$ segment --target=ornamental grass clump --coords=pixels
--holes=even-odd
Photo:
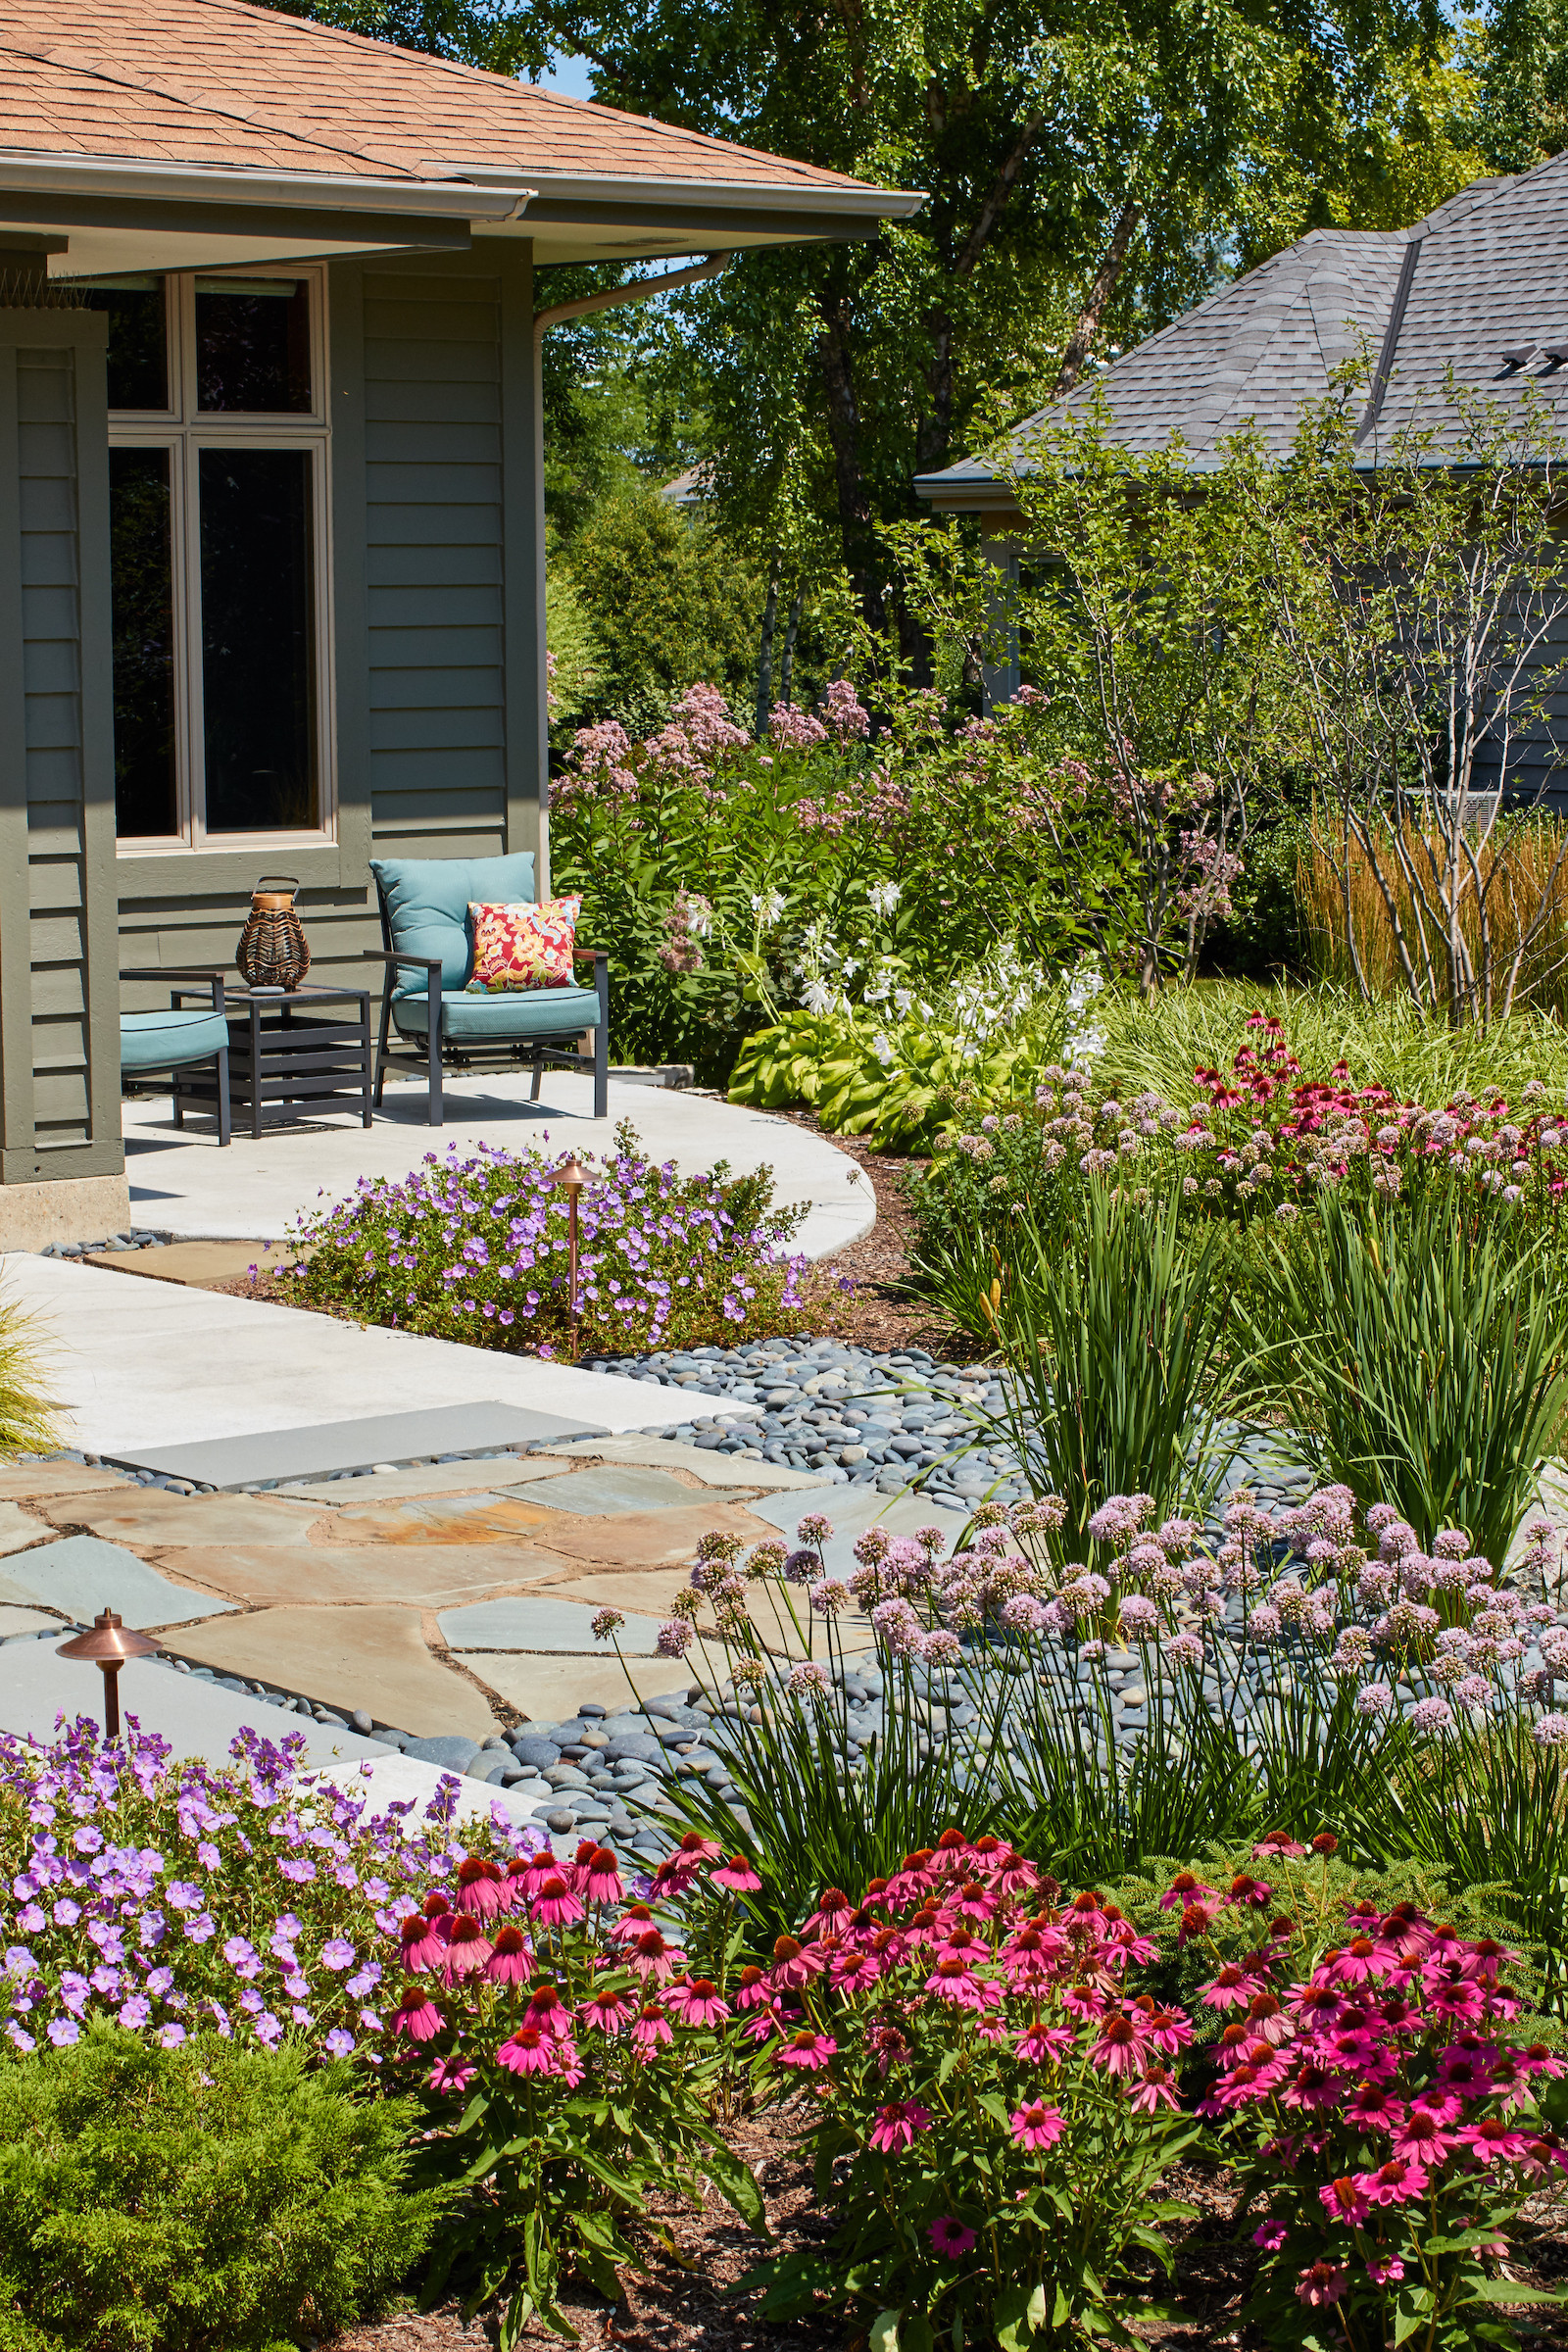
[[[735,1898],[760,1883],[740,1860],[723,1865],[718,1845],[690,1835],[652,1877],[625,1887],[615,1853],[586,1840],[568,1862],[549,1850],[462,1864],[456,1886],[438,1885],[403,1917],[387,1958],[401,1969],[404,1990],[387,2026],[398,2056],[391,2073],[419,2083],[427,2110],[427,2169],[466,2190],[465,2208],[448,2231],[425,2290],[433,2299],[455,2271],[473,2304],[506,2295],[499,2343],[508,2352],[534,2318],[558,2334],[574,2335],[557,2302],[563,2277],[578,2275],[616,2302],[621,2266],[640,2267],[649,2192],[676,2187],[701,2206],[700,2175],[710,2177],[748,2226],[766,2234],[756,2179],[722,2139],[713,2118],[734,2068],[736,2030],[730,1992]]]
[[[1509,2278],[1510,2234],[1528,2198],[1568,2172],[1568,2150],[1542,2108],[1564,2066],[1544,2041],[1521,2046],[1508,2035],[1521,2004],[1507,1973],[1516,1956],[1493,1937],[1467,1938],[1406,1902],[1389,1912],[1355,1901],[1329,1920],[1291,1884],[1308,1849],[1278,1833],[1255,1849],[1258,1870],[1224,1892],[1185,1874],[1163,1898],[1181,1913],[1183,1938],[1207,1943],[1218,1966],[1199,1997],[1225,2022],[1211,2049],[1212,2077],[1200,2107],[1243,2164],[1243,2207],[1265,2208],[1251,2237],[1265,2257],[1248,2312],[1273,2342],[1365,2352],[1405,2344],[1436,2352],[1512,2340],[1507,2308],[1560,2301]]]
[[[289,1278],[303,1304],[349,1309],[359,1319],[487,1347],[553,1355],[573,1340],[569,1208],[558,1180],[571,1153],[518,1155],[483,1145],[465,1159],[454,1144],[444,1164],[432,1153],[403,1182],[362,1177],[352,1198],[303,1218],[297,1240],[307,1258]],[[772,1206],[770,1170],[735,1179],[724,1162],[702,1176],[681,1176],[671,1161],[657,1165],[643,1154],[634,1129],[619,1125],[614,1154],[586,1162],[590,1179],[580,1192],[577,1332],[583,1353],[733,1343],[744,1332],[789,1332],[800,1326],[802,1258],[788,1255],[787,1242],[804,1211]]]
[[[758,2075],[770,2088],[795,2087],[802,2132],[837,2223],[829,2244],[765,2262],[750,2275],[766,2320],[852,2304],[885,2351],[928,2352],[936,2340],[1062,2344],[1091,2335],[1131,2345],[1143,2288],[1172,2260],[1161,2228],[1192,2211],[1162,2193],[1161,2177],[1200,2134],[1179,2109],[1174,2061],[1192,2035],[1188,2018],[1143,1993],[1138,1973],[1154,1948],[1097,1891],[1072,1897],[1005,1843],[950,1829],[854,1900],[828,1887],[798,1935],[777,1939],[769,1966],[746,1970],[737,2000],[758,2042]]]

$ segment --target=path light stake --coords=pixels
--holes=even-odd
[[[589,1172],[572,1156],[557,1171],[556,1186],[567,1192],[569,1230],[569,1311],[571,1331],[571,1359],[576,1362],[579,1350],[578,1254],[579,1249],[579,1194],[589,1179]]]
[[[124,1628],[120,1614],[106,1607],[95,1619],[91,1630],[59,1646],[57,1656],[96,1663],[103,1674],[105,1690],[105,1736],[110,1741],[119,1738],[121,1728],[118,1695],[118,1677],[121,1666],[127,1658],[157,1653],[159,1643],[134,1630]]]

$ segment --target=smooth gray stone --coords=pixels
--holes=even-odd
[[[427,1459],[447,1450],[475,1455],[490,1449],[609,1434],[603,1426],[487,1399],[471,1403],[204,1441],[167,1450],[123,1451],[103,1456],[111,1465],[194,1480],[228,1492],[251,1482],[321,1478],[343,1471],[368,1471],[380,1462]]]
[[[373,1720],[368,1711],[362,1708],[354,1710],[350,1718],[351,1727],[363,1736],[369,1736],[373,1730]]]
[[[524,1735],[515,1738],[512,1743],[514,1754],[519,1763],[543,1770],[560,1762],[562,1753],[554,1741],[541,1738]]]
[[[439,1735],[406,1741],[403,1752],[418,1760],[463,1774],[480,1751],[478,1742],[458,1735]]]

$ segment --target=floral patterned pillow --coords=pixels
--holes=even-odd
[[[531,904],[469,904],[474,940],[472,976],[466,985],[469,992],[490,993],[571,986],[575,928],[581,905],[580,895]]]

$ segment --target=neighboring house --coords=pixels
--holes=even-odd
[[[677,511],[693,514],[702,512],[711,497],[711,481],[710,467],[705,460],[660,486],[659,496]]]
[[[1159,450],[1180,434],[1198,473],[1214,465],[1219,443],[1248,425],[1283,456],[1305,405],[1328,394],[1334,370],[1365,351],[1374,363],[1356,430],[1362,462],[1371,469],[1390,434],[1416,417],[1439,421],[1447,368],[1460,383],[1507,403],[1528,380],[1556,405],[1568,425],[1568,154],[1518,177],[1479,180],[1416,225],[1396,232],[1317,230],[1211,296],[1195,310],[1081,382],[1064,406],[1074,411],[1102,398],[1113,437],[1133,450]],[[1004,575],[1016,577],[1021,520],[1005,471],[983,460],[967,460],[915,482],[916,491],[939,511],[979,515],[990,559]],[[993,700],[1017,690],[1016,662],[987,680]],[[1054,412],[1044,410],[1011,436],[1016,448]]]
[[[5,0],[0,24],[0,1243],[111,1230],[127,1216],[119,1101],[119,965],[226,964],[259,874],[297,873],[318,973],[339,975],[378,939],[367,861],[374,852],[439,856],[548,848],[539,335],[550,315],[549,265],[711,255],[768,243],[868,237],[921,199],[227,0]]]

